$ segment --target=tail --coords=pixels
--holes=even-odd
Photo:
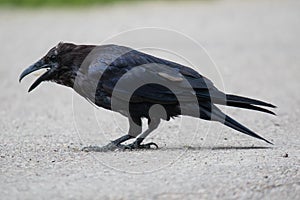
[[[241,124],[230,117],[226,115],[225,116],[225,122],[224,124],[236,130],[246,134],[253,137],[260,139],[268,143],[273,145],[274,144],[264,138],[260,136],[246,127]]]
[[[241,124],[222,112],[219,108],[212,104],[210,106],[206,105],[207,106],[202,105],[198,105],[200,106],[201,118],[204,119],[216,121],[218,121],[224,124],[229,127],[248,135],[264,141],[268,143],[274,145],[271,142],[260,136],[246,127]]]
[[[258,107],[259,106],[263,106],[268,107],[275,108],[277,107],[271,104],[262,101],[240,96],[234,95],[226,94],[226,105],[236,107],[248,109],[255,110],[271,114],[276,115],[275,113],[271,111],[264,108]]]

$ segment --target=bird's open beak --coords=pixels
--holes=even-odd
[[[52,67],[50,64],[46,63],[45,62],[43,58],[41,59],[23,71],[21,75],[20,76],[19,81],[20,83],[22,79],[29,74],[33,72],[41,69],[48,68],[48,69]],[[49,80],[48,77],[49,79],[50,74],[50,70],[48,70],[38,78],[30,87],[28,91],[29,92],[36,88],[42,81]]]

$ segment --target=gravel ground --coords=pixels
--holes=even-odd
[[[120,5],[78,10],[36,10],[0,9],[0,42],[1,46],[0,75],[1,79],[0,130],[0,179],[1,199],[146,199],[230,199],[234,198],[249,199],[300,199],[300,141],[299,137],[300,125],[299,115],[300,94],[299,90],[300,68],[300,39],[300,4],[298,0],[272,1],[253,0],[255,1],[211,1],[180,3],[141,3],[126,5]],[[178,52],[191,60],[201,72],[215,82],[217,86],[228,92],[265,100],[279,106],[276,110],[277,118],[266,114],[236,109],[225,109],[229,114],[276,144],[272,146],[239,133],[222,125],[184,117],[162,124],[158,131],[152,134],[147,141],[155,141],[161,148],[157,150],[96,153],[88,153],[79,151],[83,146],[91,144],[102,145],[123,134],[127,127],[126,120],[117,114],[100,109],[96,109],[69,89],[50,83],[44,83],[29,95],[26,91],[36,77],[30,76],[19,85],[18,78],[21,71],[40,57],[60,41],[100,44],[104,40],[123,31],[136,28],[153,26],[176,30],[193,38],[205,48],[217,66],[217,71],[211,61],[206,62],[201,49],[195,52],[187,43],[170,37],[161,38],[161,34],[150,34],[153,29],[146,29],[142,37],[138,31],[132,39],[124,37],[113,41],[120,41],[134,47],[143,45],[159,47],[160,42],[168,45],[168,50]]]

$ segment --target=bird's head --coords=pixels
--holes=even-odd
[[[60,42],[60,43],[51,49],[50,49],[48,53],[34,64],[30,66],[21,73],[19,80],[20,82],[24,77],[33,72],[42,69],[47,69],[47,71],[40,76],[31,86],[28,91],[29,92],[36,88],[41,82],[46,81],[52,81],[67,86],[72,87],[75,78],[78,70],[81,64],[89,53],[90,53],[95,46],[89,45],[77,45],[69,43],[64,43]]]

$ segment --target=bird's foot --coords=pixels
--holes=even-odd
[[[142,149],[158,149],[158,145],[156,143],[152,142],[144,144],[140,144],[140,143],[136,141],[132,143],[127,145],[124,145],[125,149],[133,150]],[[153,147],[155,148],[152,148]]]
[[[106,145],[101,147],[99,146],[89,146],[82,148],[82,151],[89,152],[100,152],[117,151],[131,150],[144,149],[158,149],[158,145],[152,142],[144,144],[140,144],[140,143],[136,141],[132,143],[127,145],[117,144],[116,144],[113,142],[110,143]],[[153,147],[155,148],[152,148]]]
[[[82,148],[82,151],[89,152],[102,152],[115,151],[128,149],[126,147],[126,145],[118,144],[116,144],[112,142],[106,145],[101,147],[99,146],[89,146]]]

